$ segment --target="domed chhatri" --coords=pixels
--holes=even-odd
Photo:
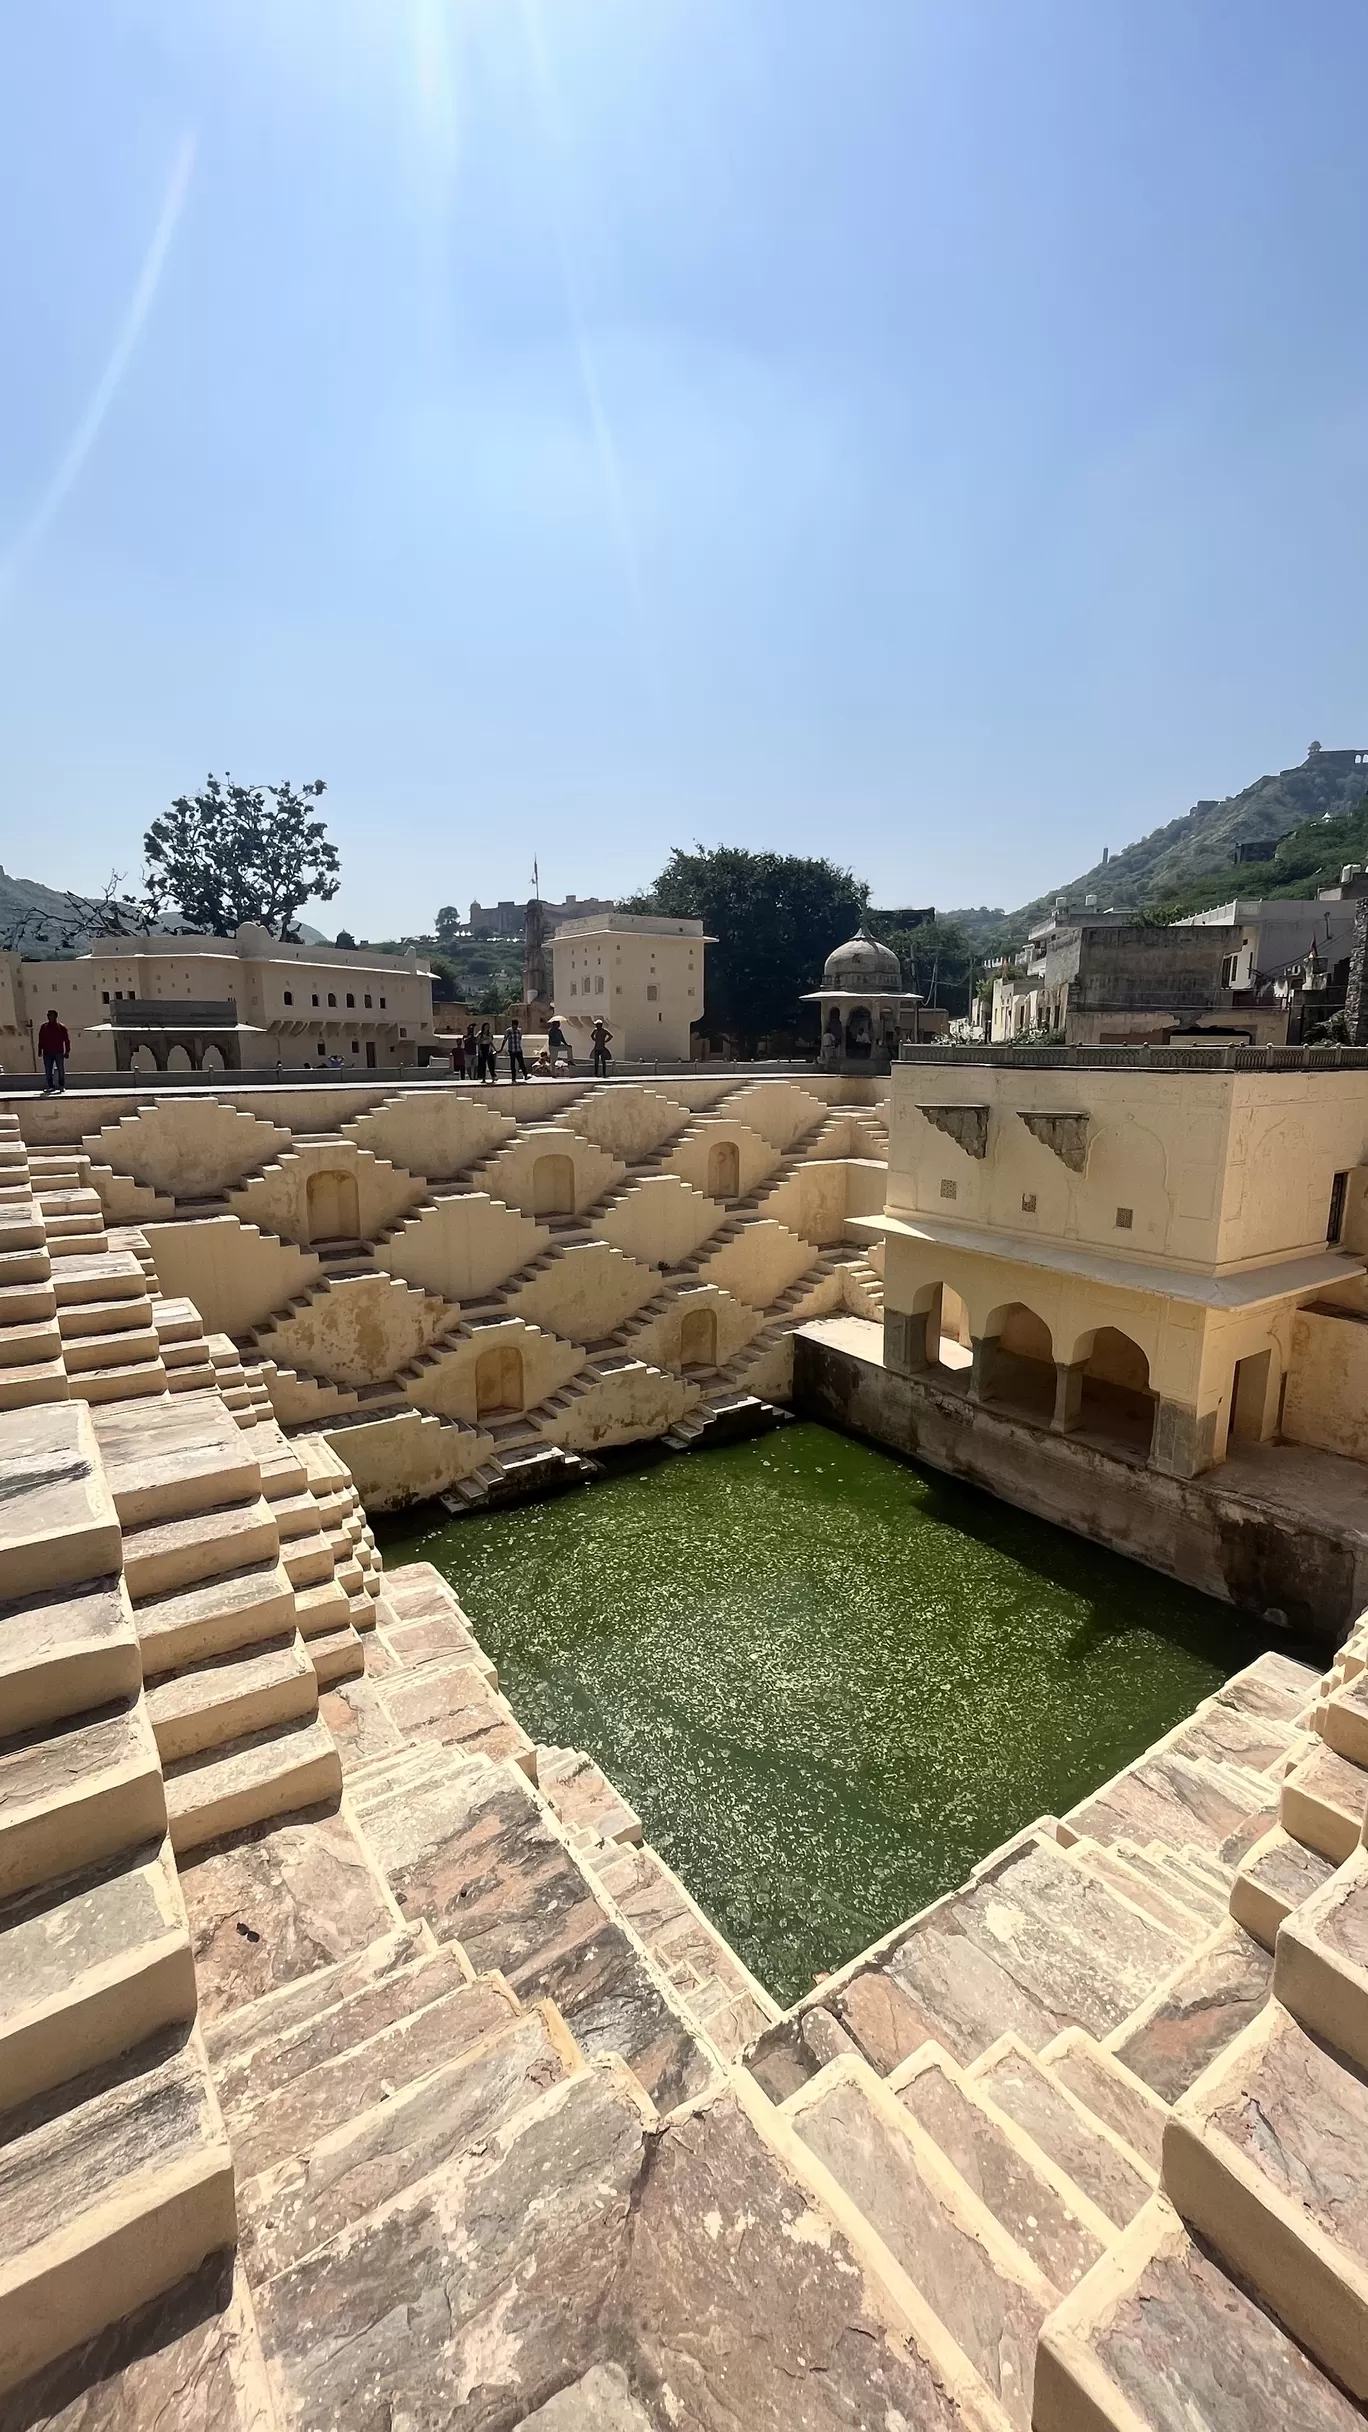
[[[820,1062],[824,1069],[887,1073],[903,1036],[920,1037],[922,997],[904,990],[899,957],[861,925],[854,937],[835,949],[826,959],[822,985],[802,1000],[817,1003],[821,1010]]]
[[[892,949],[880,944],[862,923],[854,937],[834,950],[826,959],[823,978],[823,993],[856,991],[901,994],[903,985],[900,963]]]

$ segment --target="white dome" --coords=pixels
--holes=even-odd
[[[833,951],[824,964],[823,990],[845,993],[900,994],[904,985],[897,954],[873,938],[862,924],[854,937]]]

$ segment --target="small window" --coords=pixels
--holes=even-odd
[[[1348,1177],[1347,1172],[1336,1172],[1333,1177],[1326,1236],[1328,1242],[1333,1244],[1341,1242]]]
[[[283,993],[283,1002],[287,1005],[293,1005],[293,995],[291,990],[285,990]]]
[[[337,1003],[336,993],[329,992],[327,1000],[329,1008],[335,1008]]]
[[[348,992],[346,995],[346,1005],[348,1009],[355,1009],[355,997],[354,993]]]
[[[106,1004],[110,1002],[110,991],[102,991],[102,1002]]]
[[[658,985],[649,983],[646,990],[647,1002],[655,1002],[658,1000]]]
[[[318,993],[313,993],[312,998],[312,1007],[318,1008],[320,1001]]]
[[[379,1001],[380,1010],[386,1009],[387,1000],[385,996],[381,994]]]
[[[406,1027],[401,1025],[399,1028],[399,1036],[404,1039],[408,1035]]]
[[[1035,1193],[1023,1193],[1021,1203],[1022,1213],[1033,1214],[1037,1211],[1037,1198]]]
[[[353,1039],[351,1043],[351,1052],[355,1055],[360,1053],[360,1044],[359,1040]]]
[[[372,997],[370,993],[364,994],[364,1005],[365,1009],[372,1009]]]
[[[1116,1229],[1129,1230],[1133,1228],[1133,1209],[1126,1207],[1118,1207],[1116,1211],[1115,1223]]]
[[[604,981],[602,976],[598,975],[595,979],[595,993],[604,993]]]
[[[572,998],[576,996],[578,992],[576,983],[572,979],[569,989],[569,994]]]
[[[942,1179],[940,1183],[940,1196],[947,1200],[955,1200],[957,1196],[957,1182],[952,1179]]]
[[[325,1044],[323,1040],[319,1040],[316,1044],[316,1052],[319,1057],[325,1055]]]

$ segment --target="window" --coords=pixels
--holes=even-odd
[[[329,992],[327,1000],[329,1008],[335,1008],[337,1003],[336,993]]]
[[[401,1025],[399,1028],[399,1036],[402,1038],[406,1038],[408,1034],[406,1027]]]
[[[102,1002],[107,1005],[110,1001],[110,991],[102,991]]]
[[[1342,1236],[1348,1176],[1347,1172],[1336,1172],[1333,1178],[1326,1237],[1328,1243],[1338,1243]]]
[[[940,1183],[940,1196],[947,1200],[955,1200],[957,1196],[957,1182],[952,1179],[942,1179]]]
[[[346,1007],[350,1009],[355,1009],[355,997],[354,993],[348,992],[346,995]]]
[[[320,1000],[318,993],[313,993],[312,998],[312,1006],[316,1009],[319,1005]]]
[[[351,1051],[353,1055],[359,1054],[360,1050],[360,1044],[359,1040],[353,1039],[351,1043]]]
[[[283,1000],[286,1005],[293,1005],[293,995],[291,990],[285,990],[283,993]]]
[[[595,993],[604,993],[604,980],[601,974],[595,977]]]
[[[371,1009],[372,1005],[372,997],[370,993],[364,994],[364,1005],[365,1009]]]
[[[578,992],[576,983],[573,979],[570,983],[569,993],[572,998],[576,996]]]
[[[1037,1208],[1037,1199],[1035,1193],[1026,1193],[1022,1195],[1021,1206],[1023,1213],[1034,1214]]]
[[[321,1039],[316,1042],[316,1052],[319,1057],[325,1054],[325,1042]]]
[[[647,1001],[652,1002],[658,1001],[658,986],[655,984],[648,984],[646,991]]]
[[[387,1001],[385,996],[381,994],[379,1001],[380,1009],[384,1010],[386,1007]]]
[[[1133,1209],[1126,1207],[1117,1207],[1115,1222],[1117,1229],[1130,1230],[1133,1226]]]

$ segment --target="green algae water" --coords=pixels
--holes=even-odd
[[[382,1528],[386,1561],[430,1559],[452,1584],[498,1669],[501,1687],[534,1740],[587,1749],[641,1814],[645,1833],[768,1989],[783,2003],[956,1882],[990,1849],[1041,1813],[1059,1813],[1132,1758],[1273,1639],[1223,1606],[970,1488],[805,1422],[749,1442],[632,1469],[560,1499],[442,1525],[408,1515]]]

